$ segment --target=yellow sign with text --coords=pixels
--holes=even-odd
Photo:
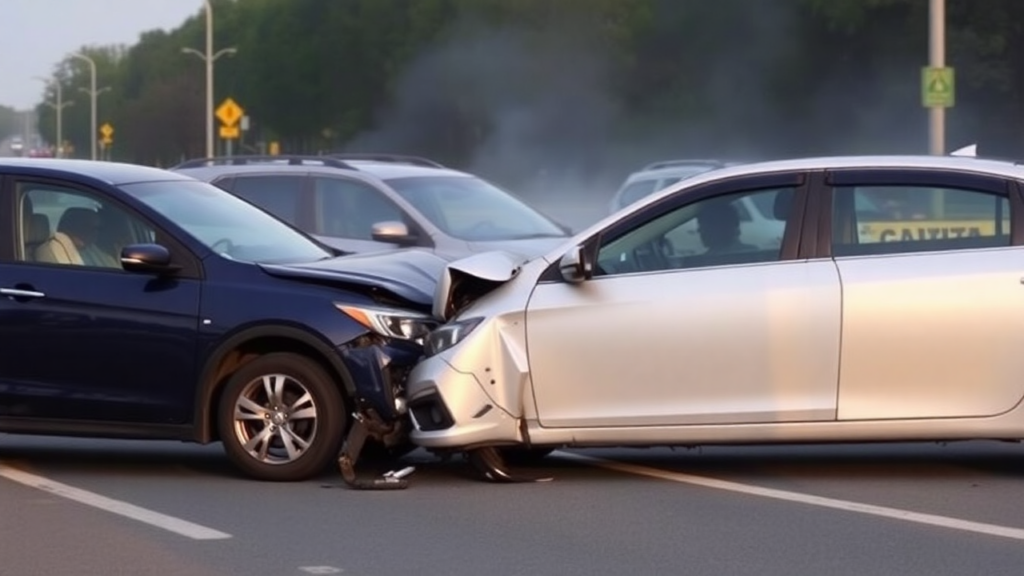
[[[991,237],[1000,234],[1009,234],[1010,222],[1008,218],[1003,223],[1001,229],[997,230],[996,222],[992,220],[924,220],[862,223],[860,227],[860,242],[899,242],[929,240],[938,240],[977,237]]]

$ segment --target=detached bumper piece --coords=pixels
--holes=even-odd
[[[400,490],[408,487],[408,482],[405,478],[416,470],[411,466],[399,470],[389,471],[378,477],[367,479],[358,477],[355,470],[355,465],[367,439],[371,438],[383,442],[386,437],[395,433],[400,425],[394,422],[386,423],[372,411],[365,414],[357,413],[353,414],[353,423],[338,458],[338,464],[345,483],[353,489],[364,490]]]
[[[501,453],[499,448],[493,447],[484,447],[470,450],[466,453],[468,460],[484,479],[496,483],[544,482],[554,480],[550,477],[534,476],[513,473],[509,470],[504,458]]]

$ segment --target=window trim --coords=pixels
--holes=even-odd
[[[1006,247],[1024,245],[1024,195],[1020,183],[1008,177],[983,173],[955,171],[950,169],[886,167],[882,168],[845,168],[828,170],[825,180],[827,190],[824,196],[829,200],[819,205],[819,222],[821,223],[816,250],[816,257],[834,258],[832,250],[832,206],[838,188],[877,186],[915,186],[960,189],[966,191],[1001,196],[1009,199],[1010,213],[1010,242]],[[870,254],[843,256],[837,258],[855,258],[927,254],[935,251],[913,251],[874,255]],[[981,250],[990,248],[976,248]]]
[[[786,223],[778,260],[772,261],[633,273],[629,275],[643,275],[659,273],[687,272],[785,263],[804,258],[799,253],[810,219],[815,213],[808,210],[810,175],[805,169],[776,172],[742,175],[704,183],[692,188],[687,188],[659,199],[633,212],[592,235],[576,243],[586,249],[595,263],[601,246],[646,224],[665,214],[708,199],[764,189],[790,187],[795,190],[790,213]],[[538,283],[564,282],[559,268],[560,260],[556,259],[540,276]],[[589,282],[622,277],[627,275],[594,276]]]
[[[3,190],[6,194],[8,206],[13,219],[7,219],[11,223],[10,234],[0,254],[0,265],[30,266],[64,270],[83,270],[135,275],[140,273],[129,272],[121,268],[113,268],[86,266],[69,266],[61,264],[43,263],[18,259],[17,246],[23,236],[18,184],[28,183],[61,188],[84,195],[102,203],[108,203],[153,229],[157,242],[168,248],[172,256],[172,263],[180,265],[182,269],[175,274],[174,278],[202,280],[205,276],[205,271],[200,260],[187,246],[164,227],[160,226],[145,214],[126,203],[116,196],[102,189],[70,180],[32,175],[13,175],[7,177]]]

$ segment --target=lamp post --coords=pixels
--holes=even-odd
[[[930,28],[929,39],[929,65],[933,68],[945,68],[945,23],[946,19],[945,12],[945,0],[930,0],[929,11]],[[930,151],[932,155],[943,155],[945,148],[945,108],[941,106],[933,106],[929,108],[930,122]]]
[[[63,102],[62,86],[59,78],[52,78],[36,77],[34,78],[48,84],[52,83],[55,87],[56,97],[56,102],[45,101],[45,104],[55,109],[56,113],[56,130],[57,148],[56,157],[63,157],[63,132],[62,124],[63,108],[72,105],[72,101]]]
[[[213,48],[213,12],[211,0],[203,0],[206,14],[206,43],[205,54],[192,48],[182,48],[183,52],[195,55],[204,61],[206,66],[206,157],[211,157],[215,156],[214,147],[214,129],[213,125],[214,113],[214,62],[222,56],[236,54],[236,48],[226,48],[214,53]]]
[[[89,95],[91,99],[91,159],[94,161],[98,159],[97,152],[98,131],[97,126],[97,99],[100,94],[111,89],[107,87],[97,90],[97,75],[96,62],[90,57],[79,53],[71,54],[71,57],[80,59],[88,63],[90,67],[90,89],[80,88],[81,91]]]

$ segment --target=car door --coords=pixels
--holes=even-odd
[[[5,213],[21,215],[5,222],[13,232],[0,247],[0,417],[19,417],[67,422],[173,424],[191,421],[197,374],[196,343],[200,287],[197,262],[187,266],[179,277],[165,278],[123,271],[118,260],[121,246],[155,241],[169,247],[177,263],[192,257],[183,248],[141,216],[97,190],[58,181],[18,177],[7,179],[2,189]]]
[[[909,170],[848,170],[832,172],[831,243],[822,248],[831,251],[839,271],[843,288],[842,358],[838,412],[838,420],[986,417],[1010,410],[1024,398],[1024,256],[1021,203],[1018,191],[1009,181],[992,176]],[[888,210],[890,216],[855,209],[861,196]]]
[[[594,278],[575,285],[559,280],[539,282],[529,302],[526,319],[529,358],[536,408],[541,424],[547,427],[609,427],[821,421],[835,419],[839,353],[840,287],[835,265],[828,259],[796,259],[807,183],[802,173],[740,178],[668,198],[613,226],[592,240],[597,260]],[[785,236],[772,248],[747,246],[746,251],[679,255],[667,239],[697,219],[709,245],[736,241],[741,232],[738,207],[746,198],[773,194],[774,215],[785,223]],[[712,222],[711,214],[730,215]]]
[[[356,252],[366,252],[399,248],[399,243],[374,240],[372,229],[375,224],[385,222],[403,222],[413,235],[424,239],[424,234],[415,224],[414,220],[379,190],[368,184],[347,178],[314,175],[313,180],[315,215],[315,234],[331,245],[341,249]],[[417,245],[427,245],[424,241]]]

